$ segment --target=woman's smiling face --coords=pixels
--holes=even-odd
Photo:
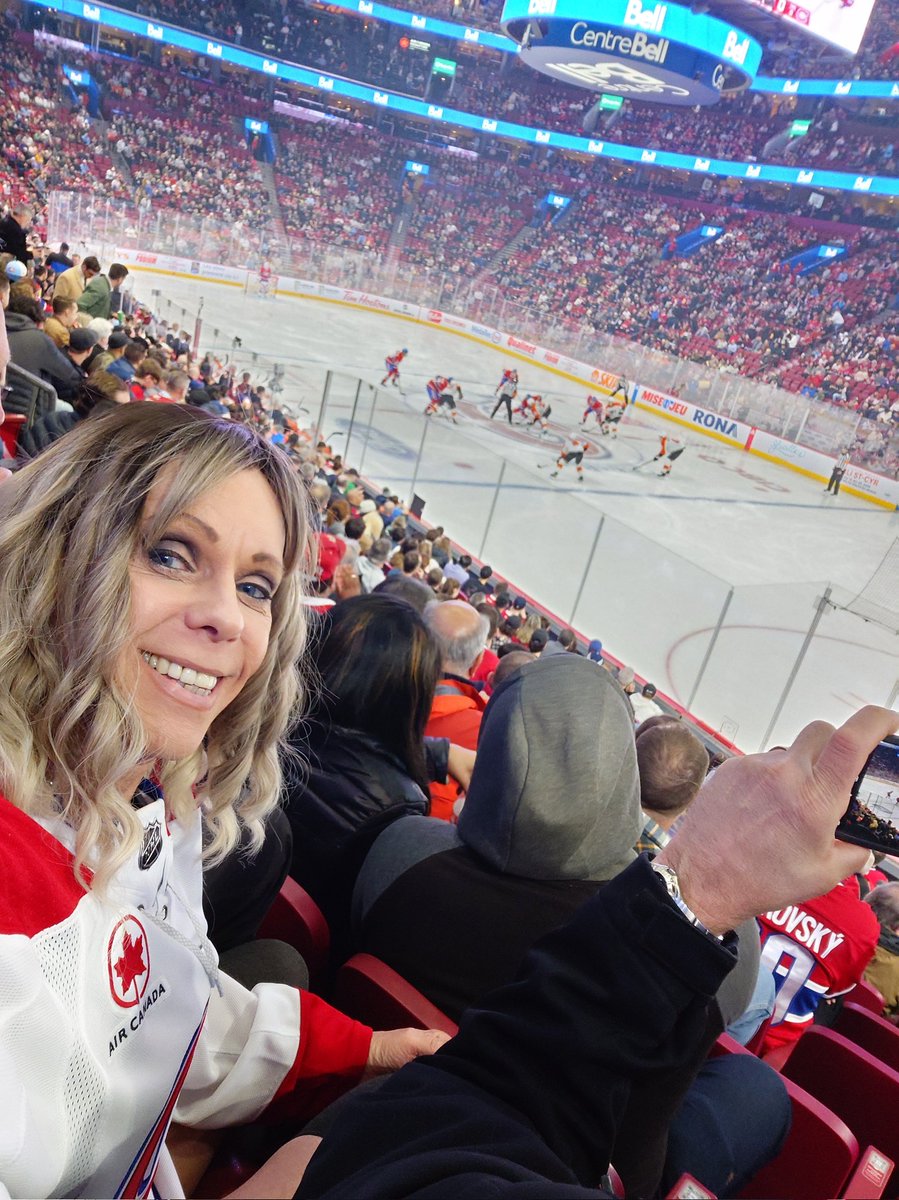
[[[260,471],[242,470],[206,492],[170,522],[156,542],[140,545],[131,564],[131,638],[119,665],[117,681],[135,707],[145,731],[149,755],[162,760],[183,759],[199,749],[212,722],[229,706],[264,660],[270,635],[272,598],[282,580],[285,527],[278,501]],[[168,487],[165,475],[150,489],[141,523],[147,527]]]

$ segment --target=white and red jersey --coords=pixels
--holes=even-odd
[[[569,454],[584,453],[588,448],[590,443],[578,436],[573,434],[566,436],[561,452],[562,456]]]
[[[848,992],[860,979],[875,950],[880,933],[880,926],[871,908],[861,901],[854,876],[820,897],[765,914],[759,918],[762,945],[761,968],[773,973],[777,994],[775,1006],[761,1052],[796,1040],[812,1021],[820,1000]]]
[[[74,834],[61,820],[36,821],[0,796],[0,996],[0,1077],[3,1081],[3,1135],[0,1139],[0,1195],[144,1197],[152,1194],[183,1196],[164,1143],[170,1121],[211,1129],[252,1121],[274,1102],[314,1111],[362,1073],[369,1051],[371,1032],[312,996],[284,985],[260,984],[251,992],[217,970],[217,954],[208,939],[203,915],[200,812],[186,826],[168,816],[159,792],[136,813],[144,831],[141,846],[113,877],[103,898],[80,886],[73,873]],[[329,1088],[331,1074],[343,1072],[343,1087]]]

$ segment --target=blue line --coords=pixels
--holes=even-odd
[[[586,487],[554,487],[543,485],[519,483],[503,483],[503,490],[525,490],[530,492],[541,491],[551,494],[594,495],[641,499],[646,498],[673,501],[759,506],[820,511],[824,505],[824,500],[817,504],[798,503],[714,496],[680,495],[648,495],[633,491],[618,491]],[[431,484],[445,486],[494,489],[497,481],[454,480],[419,477],[416,486]],[[878,511],[867,505],[863,508],[851,508],[853,513],[882,516],[891,510]]]

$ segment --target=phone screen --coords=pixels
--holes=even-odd
[[[891,855],[899,855],[899,738],[891,735],[875,748],[853,786],[849,805],[836,830],[836,838]]]

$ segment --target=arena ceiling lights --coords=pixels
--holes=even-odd
[[[753,80],[761,62],[762,46],[753,36],[713,16],[694,12],[670,0],[603,0],[601,7],[584,0],[505,0],[501,27],[519,45],[521,61],[555,79],[587,89],[672,105],[712,105],[725,95],[745,90]]]
[[[276,59],[228,43],[211,41],[204,36],[118,9],[81,0],[27,0],[31,4],[191,52],[276,78],[291,81],[320,93],[327,92],[388,111],[467,129],[480,134],[501,136],[535,145],[572,151],[613,160],[736,179],[892,197],[899,197],[899,180],[890,177],[862,175],[849,172],[720,159],[620,144],[557,131],[540,129],[430,103]]]

